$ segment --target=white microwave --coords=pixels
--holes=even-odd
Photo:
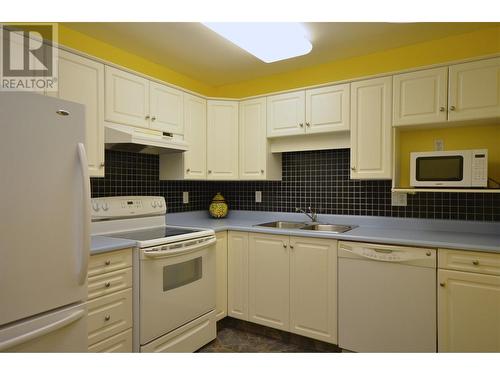
[[[423,152],[412,152],[410,155],[410,178],[411,186],[416,187],[487,187],[488,179],[488,153],[487,149],[478,149],[474,150],[441,151]]]

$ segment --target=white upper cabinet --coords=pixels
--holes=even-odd
[[[184,134],[183,92],[179,90],[154,82],[150,82],[150,110],[151,128],[157,130],[181,135]]]
[[[205,99],[185,93],[184,96],[184,140],[188,143],[189,147],[187,151],[180,153],[166,153],[160,155],[160,180],[180,180],[184,179],[201,180],[206,179],[207,175],[207,102]]]
[[[305,91],[298,91],[296,92],[281,94],[267,97],[267,137],[276,137],[303,134],[305,125]]]
[[[306,133],[319,133],[337,131],[346,131],[350,129],[350,84],[341,84],[321,88],[306,90],[305,95],[305,115]]]
[[[239,176],[241,180],[252,180],[281,179],[281,154],[272,154],[270,151],[269,142],[266,136],[266,98],[260,98],[258,99],[247,100],[239,103]]]
[[[351,179],[392,179],[392,130],[391,126],[392,104],[392,77],[383,77],[351,83]]]
[[[132,126],[148,128],[150,115],[149,112],[149,80],[130,73],[109,66],[105,66],[105,119],[109,121]]]
[[[227,101],[209,100],[207,103],[207,176],[209,180],[238,180],[238,175],[238,101]]]
[[[396,126],[432,123],[447,122],[447,85],[448,67],[443,68],[431,69],[395,75],[393,79],[393,125]]]
[[[85,144],[89,167],[89,175],[95,177],[104,177],[104,65],[89,59],[61,50],[59,50],[58,66],[58,92],[49,92],[48,95],[75,102],[85,105],[85,112],[86,134]]]
[[[449,71],[449,121],[455,121],[489,118],[496,118],[500,117],[500,57],[491,59],[459,64],[450,66]]]

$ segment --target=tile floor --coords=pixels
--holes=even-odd
[[[340,350],[337,346],[306,338],[285,332],[230,318],[226,318],[218,322],[218,332],[215,340],[201,348],[198,352],[205,353],[300,353],[339,352]]]

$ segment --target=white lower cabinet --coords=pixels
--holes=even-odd
[[[302,237],[290,237],[290,331],[294,333],[330,343],[337,343],[337,241],[329,239],[317,239]]]
[[[249,274],[249,321],[282,330],[289,330],[289,319],[290,311],[289,307],[290,293],[289,276],[290,278],[288,236],[272,235],[252,233],[249,236],[249,260],[248,264]]]
[[[88,282],[89,288],[87,305],[88,315],[87,319],[88,347],[88,352],[132,352],[132,249],[125,249],[91,256],[89,262],[89,273]]]
[[[217,321],[227,316],[228,306],[228,291],[227,287],[228,283],[227,265],[228,259],[227,246],[227,231],[217,232],[216,235],[217,242],[216,243],[216,319]]]
[[[500,254],[484,253],[439,249],[438,292],[438,352],[500,352]]]
[[[232,317],[244,320],[248,320],[248,233],[242,232],[230,231],[228,234],[228,269],[227,273],[228,277],[228,315]]]
[[[228,239],[228,304],[229,316],[309,337],[331,343],[337,343],[337,240],[254,233],[229,232]]]

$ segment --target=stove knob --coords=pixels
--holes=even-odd
[[[161,207],[159,208],[163,207],[163,202],[162,201],[158,201],[158,207]]]
[[[107,211],[109,208],[109,204],[106,202],[105,201],[102,205],[102,209],[105,211]]]
[[[155,202],[157,201],[152,201],[151,204],[152,207],[155,208],[156,208],[157,203]]]
[[[93,210],[95,211],[99,211],[99,206],[97,202],[93,202],[92,205]]]

